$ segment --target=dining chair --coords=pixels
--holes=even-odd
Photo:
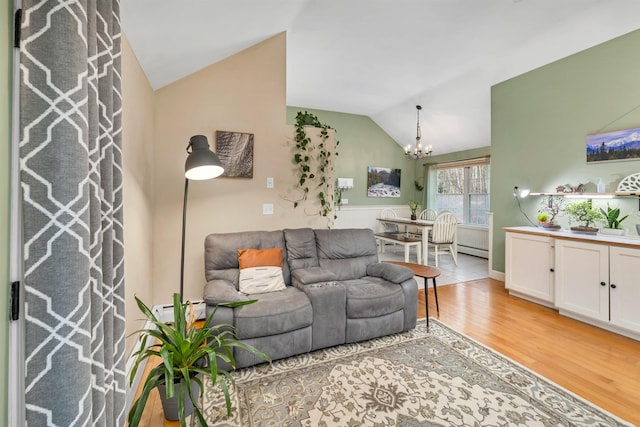
[[[434,209],[428,208],[423,210],[422,210],[418,216],[419,221],[420,220],[428,220],[432,221],[436,219],[437,213]],[[422,228],[417,228],[414,234],[418,236],[422,236]]]
[[[421,211],[418,218],[422,220],[435,220],[437,216],[437,212],[434,209],[428,208]]]
[[[381,221],[380,223],[382,227],[381,233],[400,233],[398,224]],[[393,209],[385,208],[380,212],[380,218],[397,218],[397,214]],[[385,241],[379,240],[380,251],[384,253]],[[393,245],[395,248],[395,243]]]
[[[455,264],[457,267],[457,254],[454,249],[454,244],[457,227],[457,217],[452,212],[444,212],[439,214],[434,221],[428,241],[429,246],[434,245],[435,266],[438,267],[439,257],[439,250],[441,246],[448,247],[449,252],[452,256]],[[428,258],[429,248],[427,247],[425,252]]]

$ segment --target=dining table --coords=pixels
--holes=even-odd
[[[404,232],[406,237],[410,236],[409,227],[415,228],[421,230],[422,246],[422,264],[428,267],[428,262],[429,230],[433,229],[434,220],[428,220],[414,219],[403,217],[387,217],[383,218],[376,218],[379,222],[389,224],[395,224],[404,226]],[[457,251],[457,227],[454,236],[454,240],[453,245],[454,251]]]

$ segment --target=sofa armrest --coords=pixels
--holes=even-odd
[[[235,286],[227,280],[215,279],[210,281],[205,285],[203,298],[207,305],[215,305],[223,303],[243,301],[247,301],[252,299],[236,290]]]
[[[390,263],[380,262],[381,263],[369,264],[367,267],[367,275],[370,276],[382,278],[390,282],[399,284],[414,277],[414,274],[412,270],[406,267]]]
[[[308,285],[323,282],[330,282],[338,280],[336,274],[331,271],[324,269],[320,267],[312,267],[308,268],[301,268],[291,271],[292,280],[295,284],[302,285]]]

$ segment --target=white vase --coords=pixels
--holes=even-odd
[[[603,228],[599,230],[599,233],[603,235],[623,236],[626,234],[626,230],[624,229]]]

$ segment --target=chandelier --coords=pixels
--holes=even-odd
[[[410,145],[405,146],[405,153],[409,158],[414,159],[419,159],[427,157],[431,155],[432,151],[432,144],[425,147],[424,152],[420,142],[421,138],[420,119],[420,110],[423,108],[419,105],[416,106],[417,112],[417,121],[416,140],[414,149],[412,151]]]

